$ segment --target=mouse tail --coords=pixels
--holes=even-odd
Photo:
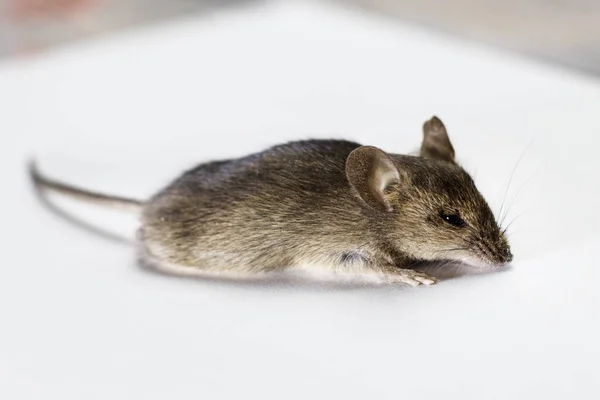
[[[109,195],[95,192],[80,188],[48,178],[39,172],[36,164],[33,160],[28,163],[28,169],[30,177],[35,186],[38,191],[47,190],[62,194],[74,198],[90,203],[94,203],[99,205],[131,211],[139,212],[143,205],[143,201],[135,199]]]

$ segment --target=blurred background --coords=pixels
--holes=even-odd
[[[422,26],[449,34],[460,38],[493,46],[590,74],[600,75],[600,1],[596,0],[353,0],[323,0],[362,9],[369,13],[379,13],[402,22]],[[222,7],[234,7],[265,1],[261,0],[0,0],[0,57],[15,57],[42,51],[62,44],[144,24],[157,23],[179,16],[197,13],[208,13]]]

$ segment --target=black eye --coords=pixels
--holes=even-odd
[[[466,222],[457,214],[447,214],[443,212],[440,212],[440,217],[447,223],[454,226],[458,227],[462,227],[466,226]]]

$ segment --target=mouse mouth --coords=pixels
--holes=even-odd
[[[482,252],[479,248],[469,249],[464,248],[464,251],[459,252],[448,259],[450,261],[454,261],[478,270],[488,270],[501,269],[512,261],[512,255],[508,251],[506,255],[499,255],[495,254],[490,251]]]
[[[481,254],[476,252],[476,253],[466,257],[461,258],[459,261],[465,264],[474,268],[484,270],[501,269],[506,267],[512,260],[512,255],[509,257],[496,257],[492,258],[484,254]]]
[[[489,269],[494,268],[500,268],[506,265],[512,261],[513,257],[507,242],[497,242],[488,240],[482,239],[471,243],[471,249],[472,255],[468,259],[467,263],[475,266],[481,268]]]
[[[427,257],[421,259],[427,259],[432,261],[439,260],[454,262],[473,269],[482,271],[489,270],[503,269],[514,259],[507,242],[497,242],[490,240],[475,240],[471,239],[466,241],[464,245],[457,245],[454,247],[437,251]]]

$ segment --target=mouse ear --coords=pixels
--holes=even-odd
[[[372,207],[384,211],[392,211],[392,207],[386,191],[389,185],[396,183],[400,180],[400,173],[388,154],[377,148],[372,146],[361,146],[351,152],[346,161],[346,165],[345,169],[347,178],[351,185],[358,193],[364,202]]]
[[[420,155],[421,157],[426,158],[437,159],[455,163],[455,153],[444,125],[440,119],[434,116],[423,124],[423,141],[421,146]]]

